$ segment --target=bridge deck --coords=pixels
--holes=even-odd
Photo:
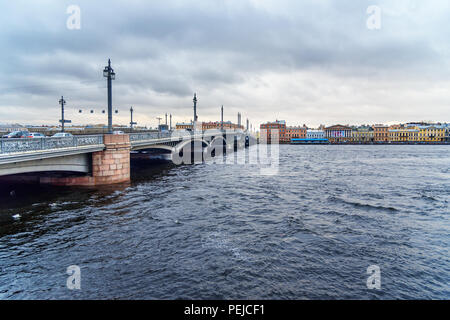
[[[0,139],[0,164],[28,161],[79,154],[90,153],[104,150],[103,135],[89,135],[83,136],[66,137],[27,138],[23,139]],[[161,145],[174,146],[178,143],[185,140],[194,140],[198,139],[202,140],[209,139],[214,136],[225,134],[239,135],[243,132],[222,132],[218,130],[212,130],[204,133],[180,132],[175,131],[171,132],[153,132],[133,133],[129,134],[131,150],[138,150],[157,145]]]

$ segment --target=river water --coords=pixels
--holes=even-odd
[[[278,174],[263,176],[256,165],[201,164],[176,166],[170,163],[133,163],[131,184],[93,188],[74,188],[2,185],[0,197],[0,299],[355,299],[450,299],[450,146],[383,145],[379,146],[335,145],[302,146],[298,145],[280,145]],[[81,290],[68,290],[66,268],[75,264],[81,269]],[[380,267],[381,289],[369,289],[366,283],[369,276],[366,269],[373,264]]]

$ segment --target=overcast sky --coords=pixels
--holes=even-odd
[[[56,124],[60,115],[58,101],[63,94],[67,103],[66,117],[76,123],[107,123],[106,115],[100,112],[106,108],[106,82],[101,72],[110,57],[117,77],[113,84],[113,107],[120,112],[114,115],[114,123],[129,123],[129,107],[134,106],[137,124],[156,126],[158,117],[167,112],[173,114],[173,123],[192,120],[192,95],[197,91],[199,121],[220,120],[220,105],[225,105],[225,119],[236,122],[238,111],[254,125],[271,120],[284,119],[288,125],[297,125],[387,123],[427,120],[450,122],[450,1],[391,0],[387,1],[323,0],[252,0],[106,1],[17,0],[2,2],[0,9],[0,123]],[[371,4],[381,7],[381,29],[367,28],[367,9]],[[78,5],[81,11],[80,29],[67,29],[68,5]]]

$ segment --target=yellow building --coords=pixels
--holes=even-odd
[[[192,130],[193,128],[193,123],[176,123],[176,129],[178,130],[182,129],[187,130]]]
[[[419,135],[419,129],[416,127],[400,127],[396,126],[394,127],[389,129],[389,141],[394,142],[414,142],[418,141]]]
[[[446,137],[446,129],[444,126],[436,125],[431,125],[429,126],[422,126],[418,127],[419,131],[418,137],[418,141],[423,142],[441,142],[445,141]]]
[[[356,143],[366,143],[373,142],[374,140],[374,130],[372,127],[366,126],[361,126],[356,128],[352,128],[352,141]]]

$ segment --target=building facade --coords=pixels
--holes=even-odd
[[[306,139],[324,139],[325,135],[325,134],[324,130],[308,129],[307,128]]]
[[[324,130],[325,134],[325,138],[327,138],[330,142],[335,143],[343,143],[352,141],[352,128],[347,126],[341,125],[333,125],[335,126],[326,127]]]
[[[308,129],[306,125],[300,126],[286,126],[285,120],[277,120],[274,122],[268,122],[260,125],[260,136],[263,142],[267,139],[268,143],[275,142],[275,130],[277,133],[277,141],[280,143],[290,143],[301,144],[319,142],[314,140],[320,139],[325,143],[402,143],[439,143],[450,142],[450,123],[437,123],[413,122],[402,124],[396,124],[388,126],[381,124],[356,126],[340,125],[334,125],[327,127],[322,125],[317,129]]]
[[[444,141],[446,142],[450,142],[450,124],[443,124],[443,126],[445,129],[446,130],[445,135]]]
[[[261,139],[266,139],[267,143],[288,143],[290,140],[287,139],[286,132],[286,122],[283,120],[277,120],[274,122],[268,122],[260,125],[261,135]]]
[[[291,126],[286,128],[286,139],[290,141],[294,138],[306,138],[307,130],[308,129],[304,126],[300,127],[301,126],[297,126],[295,127]]]
[[[388,142],[389,140],[389,127],[381,124],[375,124],[373,127],[374,138],[374,142]]]
[[[176,129],[179,130],[187,130],[191,131],[193,128],[193,123],[176,123]]]
[[[419,133],[419,129],[414,127],[409,127],[401,126],[399,127],[396,125],[389,127],[389,141],[392,142],[413,142],[418,141]]]
[[[442,142],[446,141],[447,128],[445,126],[441,125],[432,125],[428,126],[419,126],[417,127],[419,131],[418,136],[418,141],[423,142]]]
[[[204,131],[210,129],[221,129],[222,124],[221,123],[220,121],[216,121],[214,122],[202,122],[202,130]],[[244,130],[244,126],[242,125],[235,124],[230,121],[224,121],[223,124],[223,129],[226,130],[237,130],[239,129]]]
[[[352,141],[356,143],[370,143],[374,141],[374,130],[372,127],[368,126],[361,126],[353,129],[352,130]]]

